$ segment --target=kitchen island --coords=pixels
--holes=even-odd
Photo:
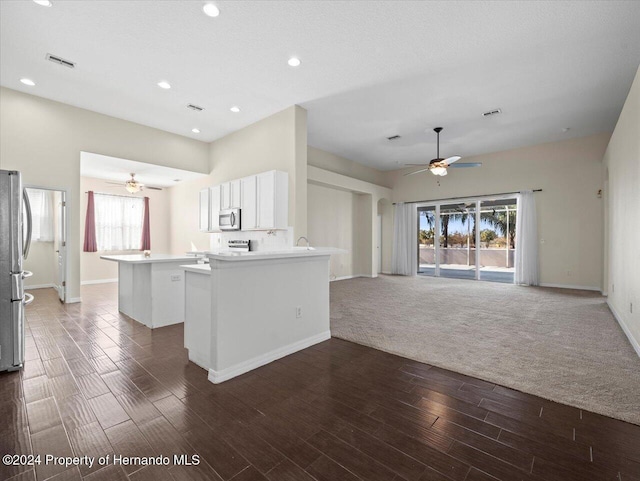
[[[119,311],[150,328],[155,328],[183,322],[184,318],[184,271],[181,265],[198,263],[194,256],[185,256],[162,254],[154,254],[148,257],[141,255],[105,255],[100,258],[104,260],[118,262],[118,307]]]
[[[191,361],[208,370],[208,379],[214,383],[219,383],[330,338],[329,305],[329,255],[344,252],[336,249],[317,249],[295,248],[283,251],[209,254],[209,265],[185,265],[185,344]]]

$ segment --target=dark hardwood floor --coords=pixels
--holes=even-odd
[[[34,468],[0,465],[0,479],[31,480],[151,480],[318,481],[359,480],[458,481],[520,480],[557,481],[640,480],[640,427],[549,401],[469,377],[337,339],[327,341],[219,385],[208,383],[205,371],[188,362],[183,346],[182,325],[150,330],[118,313],[115,285],[83,287],[83,304],[62,306],[52,290],[35,290],[36,300],[28,309],[27,360],[23,371],[0,374],[0,453],[70,456],[147,456],[200,455],[199,466],[85,466],[66,468],[44,463]]]

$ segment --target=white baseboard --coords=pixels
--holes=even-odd
[[[217,384],[240,375],[291,354],[331,338],[331,331],[326,331],[316,335],[274,350],[227,368],[220,371],[209,369],[208,380],[213,383]]]
[[[101,279],[95,280],[81,281],[81,285],[103,284],[106,283],[113,283],[118,282],[117,278],[113,279]]]
[[[65,303],[69,304],[74,303],[80,303],[81,301],[81,297],[76,297],[78,298],[67,298]]]
[[[614,317],[627,337],[631,345],[640,358],[640,343],[632,335],[631,331],[625,323],[623,319],[620,317],[615,309],[611,304],[609,300],[606,302]]]
[[[55,288],[56,286],[55,284],[51,283],[47,284],[33,285],[25,286],[24,289],[27,290],[35,289],[48,288]]]
[[[372,278],[377,276],[367,275],[362,274],[360,275],[353,275],[337,277],[333,279],[330,279],[330,282],[337,281],[352,279],[357,278]]]
[[[546,283],[539,283],[539,287],[564,288],[565,289],[586,290],[593,291],[602,292],[600,287],[587,286],[573,285],[560,284]]]

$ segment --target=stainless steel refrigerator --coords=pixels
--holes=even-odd
[[[27,257],[31,238],[31,215],[28,197],[22,185],[20,172],[15,171],[0,170],[0,371],[15,370],[21,368],[24,362],[25,328],[25,306],[33,301],[33,296],[24,290],[24,280],[32,274],[23,270],[23,261]]]

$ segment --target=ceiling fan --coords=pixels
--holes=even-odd
[[[481,163],[465,163],[453,164],[462,158],[459,156],[453,156],[446,158],[440,158],[439,149],[439,137],[440,133],[443,129],[443,127],[437,127],[433,129],[437,135],[437,157],[429,162],[429,164],[405,164],[409,166],[424,166],[422,169],[404,174],[406,176],[428,171],[437,176],[443,176],[447,175],[447,168],[450,167],[459,168],[474,167],[478,167],[482,165]]]
[[[130,193],[135,193],[139,192],[143,190],[143,188],[154,190],[164,190],[159,187],[148,186],[139,182],[135,178],[135,173],[130,173],[131,179],[127,180],[124,184],[125,189]],[[107,184],[120,185],[124,185],[120,182],[112,182],[106,181]]]

